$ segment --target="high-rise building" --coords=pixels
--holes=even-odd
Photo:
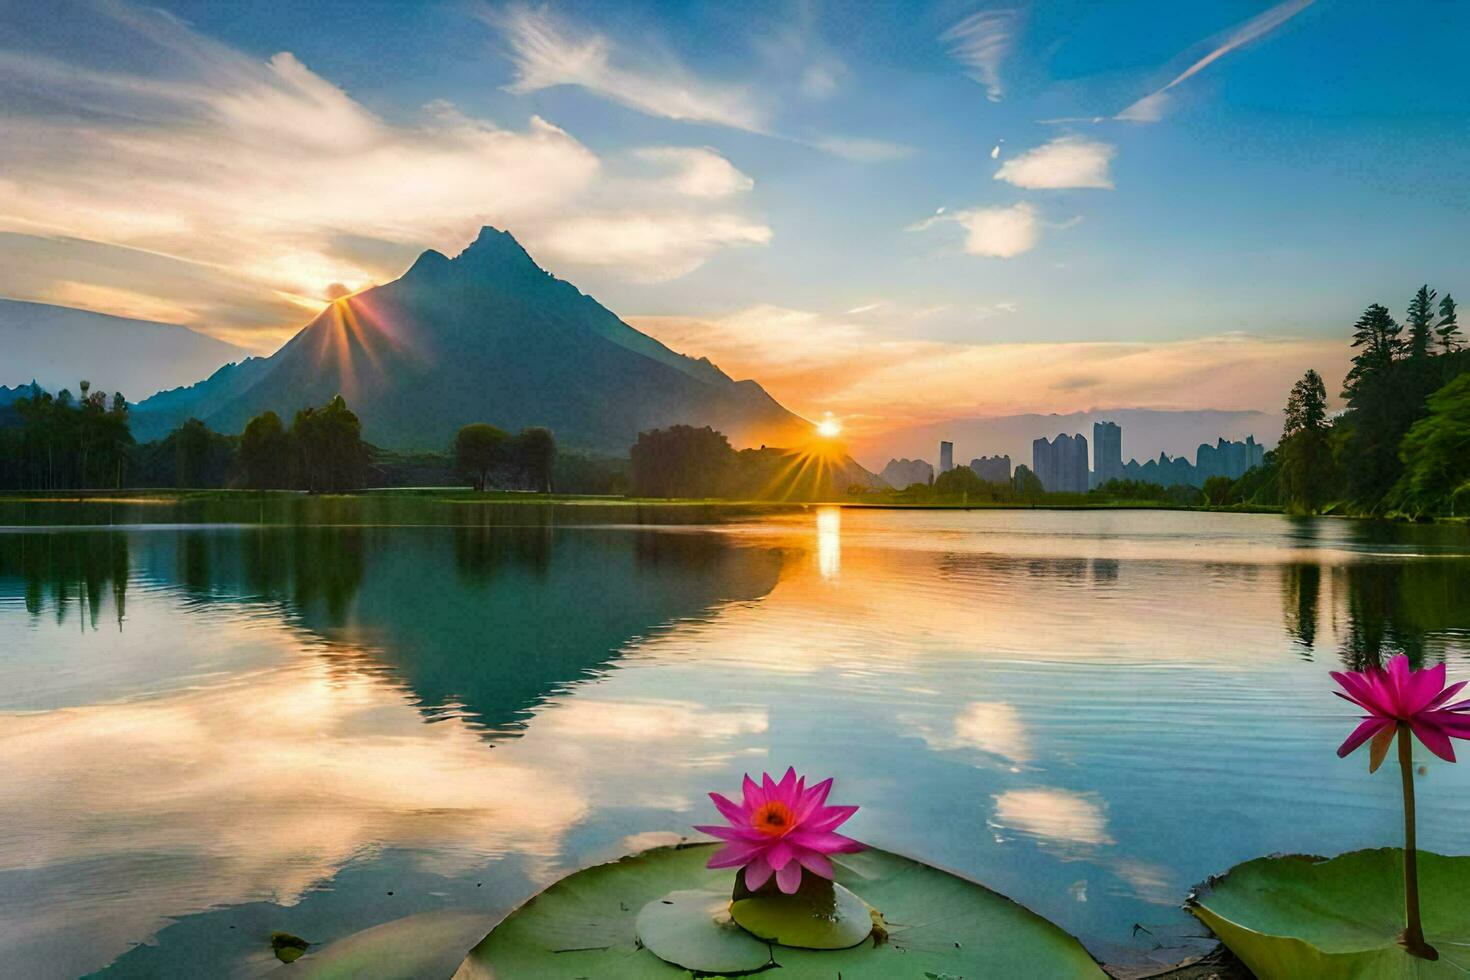
[[[1060,433],[1053,441],[1042,438],[1033,441],[1033,469],[1045,489],[1052,492],[1084,492],[1088,491],[1089,475],[1088,442],[1080,433],[1072,436]]]
[[[954,468],[953,465],[953,443],[949,441],[940,441],[940,456],[939,473],[944,473]]]
[[[1123,474],[1123,468],[1121,444],[1121,427],[1110,421],[1094,422],[1093,429],[1093,468],[1095,485],[1101,485],[1111,480],[1120,479]]]
[[[996,455],[972,459],[969,466],[981,480],[994,483],[1009,483],[1012,476],[1011,461],[1009,455]]]

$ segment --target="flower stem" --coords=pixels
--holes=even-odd
[[[1416,818],[1413,776],[1411,734],[1407,724],[1399,722],[1397,736],[1399,761],[1402,779],[1405,832],[1404,851],[1404,872],[1406,927],[1400,935],[1399,942],[1410,955],[1429,960],[1438,960],[1438,952],[1424,940],[1420,915],[1417,869]]]

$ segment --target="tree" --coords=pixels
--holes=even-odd
[[[320,410],[309,408],[299,411],[293,421],[291,437],[298,454],[305,489],[311,492],[333,492],[359,488],[362,484],[367,464],[367,448],[361,440],[361,423],[339,394]]]
[[[1434,319],[1434,301],[1438,293],[1425,284],[1419,288],[1409,305],[1406,316],[1406,323],[1409,329],[1408,355],[1417,361],[1429,357]]]
[[[502,430],[486,423],[471,423],[462,427],[456,435],[453,447],[456,470],[473,478],[475,490],[482,491],[487,488],[491,471],[505,461],[507,455],[509,436]]]
[[[968,466],[956,466],[936,476],[933,485],[934,495],[951,498],[958,498],[966,502],[990,499],[992,495],[989,484],[984,481]]]
[[[1314,370],[1309,369],[1303,377],[1293,387],[1288,399],[1285,411],[1284,441],[1299,432],[1310,429],[1317,430],[1325,428],[1327,415],[1325,385],[1320,375]]]
[[[1447,355],[1454,352],[1458,348],[1459,342],[1458,338],[1459,330],[1458,326],[1456,304],[1451,295],[1447,293],[1440,302],[1439,307],[1440,320],[1436,328],[1436,333],[1439,338],[1443,353]]]
[[[190,417],[172,433],[175,457],[175,486],[183,488],[204,486],[212,433],[201,419]]]
[[[1462,374],[1428,398],[1429,414],[1414,424],[1404,438],[1401,453],[1404,471],[1395,495],[1401,506],[1417,514],[1455,512],[1455,502],[1470,499],[1470,374]]]
[[[709,427],[696,428],[685,425],[675,425],[668,428],[643,431],[630,451],[632,470],[631,488],[635,495],[657,497],[712,497],[725,493],[736,455],[725,436]]]
[[[1234,481],[1228,476],[1209,476],[1204,482],[1202,490],[1208,503],[1214,506],[1223,506],[1230,502],[1230,497]]]
[[[291,441],[279,416],[274,412],[269,410],[249,420],[241,436],[239,459],[245,486],[254,489],[277,489],[287,485],[291,468]]]
[[[1012,483],[1018,497],[1029,502],[1039,501],[1045,493],[1044,486],[1038,476],[1024,464],[1017,466],[1013,474]]]
[[[516,455],[530,488],[536,492],[549,493],[552,489],[552,473],[556,456],[556,444],[552,431],[543,427],[530,427],[522,430],[516,441]]]
[[[1354,325],[1353,347],[1362,349],[1352,358],[1352,366],[1345,381],[1344,394],[1350,407],[1357,408],[1363,399],[1372,394],[1375,384],[1387,376],[1402,346],[1400,338],[1401,328],[1393,319],[1388,310],[1380,304],[1374,303],[1367,308]]]
[[[1316,370],[1309,370],[1293,387],[1286,405],[1283,435],[1277,451],[1282,467],[1280,480],[1288,503],[1309,513],[1317,511],[1325,501],[1331,485],[1332,457],[1324,382]]]

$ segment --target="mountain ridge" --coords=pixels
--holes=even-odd
[[[443,449],[461,424],[482,420],[509,429],[546,424],[565,446],[624,453],[642,430],[679,423],[714,426],[738,445],[791,444],[810,434],[812,424],[783,408],[754,380],[735,381],[706,359],[683,355],[633,328],[576,286],[540,268],[510,233],[488,226],[454,259],[429,248],[398,279],[334,301],[272,355],[228,365],[197,384],[157,394],[136,406],[135,425],[143,438],[155,438],[193,414],[220,431],[238,432],[253,415],[270,408],[288,420],[301,407],[323,403],[339,391],[362,419],[365,439],[392,449]]]

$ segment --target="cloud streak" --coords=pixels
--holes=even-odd
[[[1169,91],[1200,72],[1227,54],[1273,31],[1310,5],[1315,0],[1284,0],[1284,1],[1228,31],[1216,40],[1209,52],[1197,59],[1165,85],[1134,102],[1116,115],[1114,119],[1137,122],[1157,122],[1165,115]]]
[[[670,58],[660,61],[628,59],[616,64],[614,44],[605,34],[577,29],[544,9],[516,6],[500,11],[482,11],[480,16],[506,38],[517,75],[509,91],[524,94],[560,86],[576,86],[646,114],[678,121],[710,123],[756,132],[766,131],[765,117],[745,90],[731,86],[719,86],[697,79]]]
[[[887,304],[836,315],[761,305],[722,318],[630,317],[630,322],[673,347],[695,356],[708,356],[735,377],[756,377],[781,403],[810,418],[830,412],[842,419],[856,441],[878,433],[955,417],[1082,411],[1106,405],[1164,409],[1197,408],[1276,410],[1283,392],[1310,366],[1330,377],[1345,372],[1350,352],[1337,341],[1235,334],[1156,342],[944,343],[901,336],[916,313]],[[999,302],[949,315],[983,317],[1015,314],[1014,303]]]
[[[994,102],[1002,101],[1005,92],[1000,71],[1001,65],[1010,52],[1020,23],[1020,11],[1011,9],[980,11],[965,18],[941,35],[940,41],[946,44],[951,55],[969,67],[970,78],[985,87],[988,100]]]

